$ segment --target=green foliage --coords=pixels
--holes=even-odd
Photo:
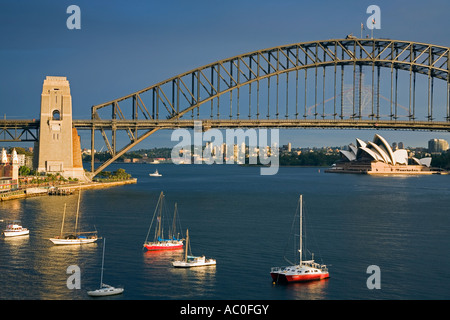
[[[30,175],[31,171],[31,169],[26,166],[21,166],[19,169],[19,175],[22,176],[26,176]]]
[[[131,175],[127,173],[126,172],[124,169],[120,168],[118,169],[112,173],[108,171],[104,171],[100,172],[97,176],[98,179],[119,180],[123,180],[130,179],[131,177]]]
[[[431,166],[433,167],[440,168],[448,170],[450,170],[450,152],[445,152],[439,155],[433,155],[432,158]]]
[[[120,168],[118,169],[117,170],[113,172],[113,176],[117,178],[118,179],[128,179],[132,176],[130,174],[126,173],[124,169]]]

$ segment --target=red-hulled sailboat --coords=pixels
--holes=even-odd
[[[167,239],[164,238],[163,217],[164,219],[163,210],[164,195],[162,191],[161,193],[156,206],[152,221],[148,230],[147,236],[145,241],[143,245],[145,249],[150,251],[161,250],[174,250],[183,248],[183,239],[176,235],[176,226],[177,204],[175,204],[175,209],[173,219],[173,224],[171,229],[169,230]],[[155,219],[156,217],[157,225],[154,230],[154,237],[153,241],[147,241]]]
[[[326,265],[321,264],[317,263],[313,260],[303,260],[303,255],[302,248],[303,250],[302,236],[302,196],[301,194],[299,199],[300,217],[300,235],[299,252],[300,260],[298,265],[294,265],[282,267],[271,267],[271,276],[274,283],[277,282],[287,283],[298,282],[303,282],[315,280],[320,280],[324,279],[329,278],[329,273]]]

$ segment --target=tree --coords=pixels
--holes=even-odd
[[[19,169],[19,175],[22,176],[26,176],[30,175],[31,169],[26,166],[21,166]]]
[[[121,168],[117,169],[117,170],[113,172],[113,176],[118,179],[128,179],[132,176],[131,175],[126,173],[124,169]]]
[[[432,157],[432,161],[431,166],[434,167],[445,169],[450,169],[450,152],[443,152],[442,154],[438,155],[433,155]]]

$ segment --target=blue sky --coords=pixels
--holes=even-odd
[[[66,76],[70,82],[73,106],[73,118],[78,119],[89,119],[91,106],[128,94],[199,66],[240,54],[270,47],[299,42],[345,37],[349,33],[360,35],[360,24],[365,22],[369,16],[365,10],[373,3],[381,8],[381,30],[375,30],[375,36],[450,46],[450,18],[450,2],[446,0],[416,1],[305,1],[281,0],[177,1],[76,1],[36,1],[0,0],[0,115],[12,119],[30,119],[39,117],[40,97],[44,78],[48,75]],[[346,145],[357,138],[372,140],[375,131],[339,130],[288,130],[280,132],[280,144],[290,142],[297,147]],[[450,139],[449,133],[428,133],[389,131],[380,133],[390,141],[402,141],[409,146],[426,146],[429,138]],[[70,30],[66,27],[67,7],[74,4],[81,8],[81,30]],[[137,148],[172,146],[169,130],[148,138]],[[83,147],[89,147],[89,134],[81,133]]]

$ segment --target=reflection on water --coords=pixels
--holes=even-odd
[[[168,269],[171,265],[171,262],[178,259],[182,257],[184,251],[181,247],[180,249],[172,250],[148,251],[143,248],[143,258],[144,268],[145,272],[151,272],[149,273],[160,272],[157,270],[162,270],[163,274],[167,268]]]
[[[173,261],[183,259],[184,255],[184,249],[165,251],[143,251],[144,271],[148,278],[160,280],[152,285],[152,289],[157,295],[157,299],[168,299],[169,297],[164,298],[164,296],[158,295],[158,288],[164,288],[164,292],[168,289],[171,294],[170,299],[205,299],[215,290],[216,282],[216,266],[208,266],[188,268],[175,268],[171,265]]]
[[[98,236],[108,238],[109,244],[105,254],[105,283],[125,287],[125,293],[113,299],[256,299],[446,299],[450,298],[448,287],[442,285],[442,277],[450,263],[448,229],[450,222],[448,176],[435,176],[403,179],[360,175],[327,175],[308,168],[281,168],[276,176],[259,176],[259,168],[232,166],[165,166],[163,179],[154,180],[148,176],[149,165],[130,165],[126,170],[139,179],[137,184],[107,189],[82,191],[80,207],[79,228],[85,230],[98,229]],[[17,219],[30,230],[29,236],[7,239],[0,237],[0,299],[91,299],[85,291],[98,287],[102,253],[102,243],[67,246],[54,246],[49,239],[60,233],[64,207],[67,203],[65,229],[70,232],[74,229],[78,194],[66,196],[40,197],[0,202],[0,220]],[[184,250],[168,251],[145,251],[142,247],[156,202],[161,191],[177,201],[182,210],[181,223],[196,235],[195,251],[217,259],[217,266],[185,269],[174,268],[171,261],[183,258]],[[308,247],[330,267],[331,279],[314,282],[273,286],[269,272],[271,267],[280,264],[300,192],[304,194],[308,211],[305,222]],[[374,264],[381,267],[382,290],[367,290],[367,267]],[[70,265],[80,266],[82,290],[69,290],[66,285],[69,275],[65,272]],[[415,276],[424,270],[433,270],[424,279]],[[121,167],[112,165],[111,171]]]
[[[65,230],[70,230],[74,229],[77,201],[77,197],[73,195],[63,197],[39,197],[20,200],[5,201],[1,203],[0,218],[5,221],[13,219],[20,220],[22,225],[30,230],[30,235],[15,237],[1,237],[0,242],[1,261],[0,266],[0,282],[2,289],[0,293],[0,299],[79,299],[83,297],[83,290],[68,290],[67,285],[67,279],[70,275],[65,272],[70,265],[78,265],[82,272],[82,285],[84,280],[83,274],[91,268],[92,261],[96,256],[98,249],[97,244],[56,246],[48,239],[60,234],[64,207],[67,202]],[[80,204],[80,216],[85,209],[84,206]],[[78,221],[81,226],[85,225],[83,218]]]
[[[9,244],[12,246],[24,245],[22,243],[29,240],[29,234],[25,234],[27,235],[23,235],[8,237],[4,237],[4,239],[5,243]]]
[[[79,267],[81,271],[81,280],[82,288],[84,285],[86,272],[89,267],[91,268],[98,263],[95,261],[99,251],[97,243],[78,245],[53,245],[50,241],[45,252],[45,259],[39,259],[36,266],[39,270],[42,278],[42,291],[50,293],[50,296],[45,295],[45,299],[60,299],[62,295],[70,299],[72,295],[79,296],[82,292],[79,290],[69,290],[67,287],[67,280],[71,273],[67,274],[67,267],[74,265]]]
[[[26,260],[24,255],[26,255],[26,250],[29,250],[29,235],[21,235],[23,236],[11,237],[2,237],[1,241],[2,239],[3,244],[1,248],[2,261],[6,261],[5,258],[8,258],[8,263],[10,267],[15,268],[21,268],[22,265]]]
[[[303,282],[295,283],[284,284],[280,283],[272,285],[278,289],[276,290],[285,290],[286,298],[290,300],[321,300],[327,298],[327,290],[330,279],[329,278],[318,281]]]

